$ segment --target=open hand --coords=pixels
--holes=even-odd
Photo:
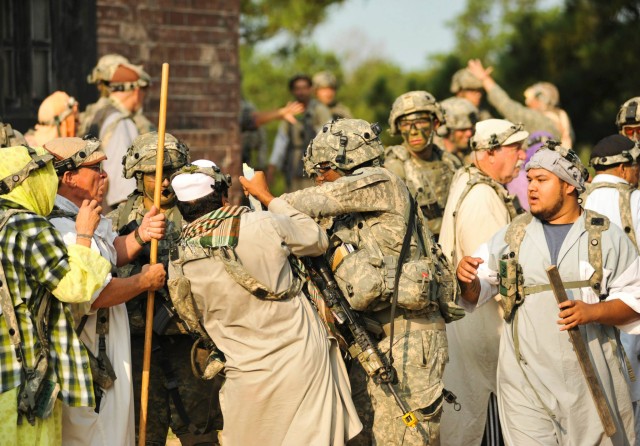
[[[477,275],[477,271],[480,264],[484,263],[484,259],[477,257],[464,256],[460,261],[456,270],[456,273],[458,280],[464,283],[470,283],[476,279]]]

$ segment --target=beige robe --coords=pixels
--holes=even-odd
[[[445,405],[441,421],[441,442],[443,446],[472,445],[479,446],[482,442],[487,416],[487,406],[490,393],[497,393],[496,376],[500,337],[503,325],[502,311],[495,298],[463,318],[446,326],[449,345],[449,361],[444,374],[444,386],[457,396],[462,408],[458,413],[449,405]],[[490,185],[478,184],[472,188],[463,200],[454,223],[453,213],[470,176],[461,168],[454,178],[444,215],[440,243],[444,252],[455,264],[464,256],[472,255],[481,244],[486,242],[500,229],[510,222],[509,213],[503,201]],[[454,236],[456,241],[454,250]]]
[[[218,259],[211,257],[184,264],[184,273],[191,280],[192,290],[198,306],[202,311],[205,328],[218,347],[226,356],[226,381],[221,390],[220,398],[224,421],[222,439],[224,446],[343,445],[360,431],[362,427],[352,402],[347,374],[336,344],[328,335],[308,300],[301,294],[291,299],[272,301],[258,299],[249,293],[229,276]],[[244,213],[241,218],[239,242],[235,250],[241,262],[250,274],[276,293],[288,289],[292,280],[292,274],[287,258],[290,254],[316,256],[323,254],[329,244],[325,234],[310,218],[294,209],[281,199],[274,199],[266,212]]]

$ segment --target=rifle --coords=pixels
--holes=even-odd
[[[413,430],[417,429],[418,420],[413,411],[406,406],[397,393],[393,385],[396,380],[396,372],[386,357],[380,351],[365,328],[365,324],[359,314],[353,310],[341,291],[325,258],[321,257],[302,257],[301,259],[312,281],[321,292],[324,300],[331,311],[342,334],[349,344],[348,352],[351,357],[358,360],[367,374],[379,385],[385,386],[392,395],[403,413],[402,419],[405,425]]]

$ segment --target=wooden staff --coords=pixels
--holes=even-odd
[[[139,437],[138,446],[145,446],[146,440],[146,433],[150,368],[154,312],[155,291],[148,291],[148,295],[146,312],[145,335],[143,363],[140,405],[139,428]],[[154,192],[154,206],[159,210],[160,206],[163,177],[164,149],[166,121],[167,96],[168,92],[169,63],[163,63],[162,67],[161,90],[158,130],[158,138]],[[151,239],[150,254],[150,264],[156,264],[158,251],[158,239]]]

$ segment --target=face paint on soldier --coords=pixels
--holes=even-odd
[[[168,169],[163,171],[162,192],[161,190],[160,206],[162,210],[172,207],[176,198],[175,193],[170,186],[170,178],[172,174],[176,172],[176,169]],[[148,203],[150,208],[154,201],[155,179],[155,173],[143,173],[143,190],[145,206],[146,208]]]
[[[539,219],[551,223],[559,223],[558,219],[567,213],[562,208],[570,207],[571,203],[568,203],[569,196],[576,188],[568,184],[552,173],[545,169],[538,168],[536,169],[531,169],[527,172],[528,186],[528,199],[530,207],[530,212]],[[579,208],[576,198],[575,206]]]
[[[428,113],[422,112],[402,116],[398,121],[398,127],[401,133],[403,140],[410,150],[417,152],[423,151],[430,143],[433,127],[432,116]]]

